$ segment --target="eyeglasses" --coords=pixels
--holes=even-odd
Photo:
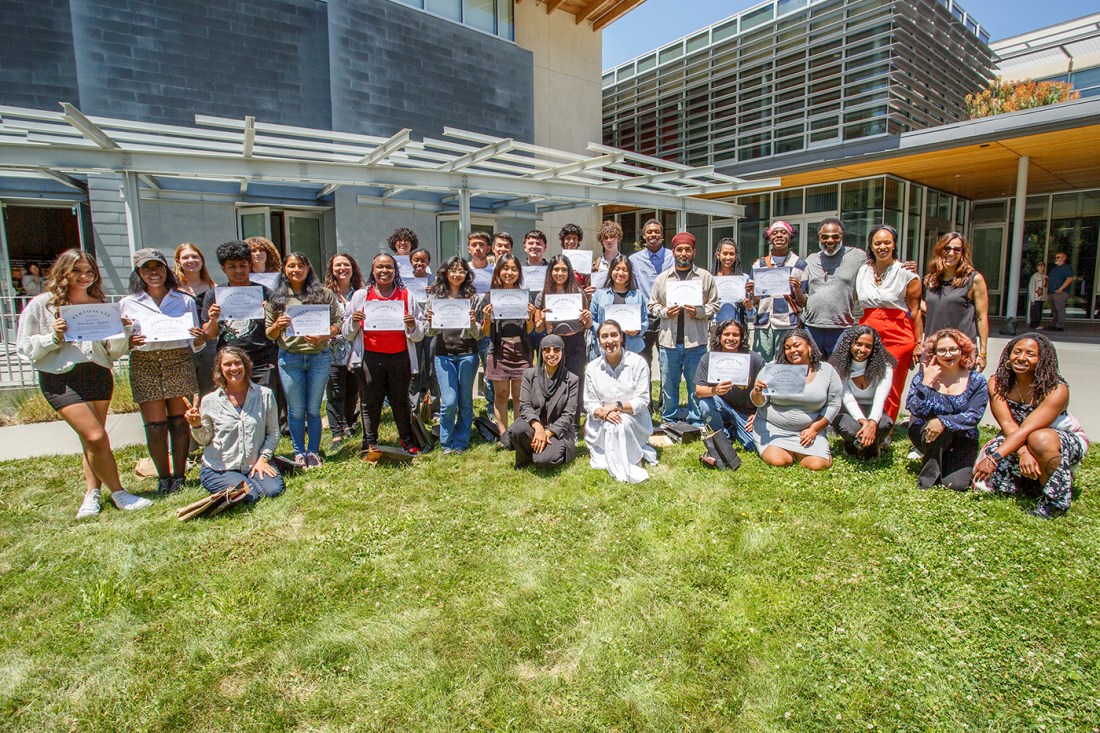
[[[963,247],[960,245],[948,245],[943,248],[943,253],[948,253],[953,252],[960,253],[963,251]]]
[[[830,234],[822,233],[818,235],[820,240],[838,240],[842,239],[843,235],[841,234]]]
[[[958,355],[962,350],[958,347],[946,347],[944,348],[936,348],[934,352],[938,355],[943,356]]]

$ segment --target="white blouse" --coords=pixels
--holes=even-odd
[[[893,379],[893,367],[887,367],[883,377],[876,383],[871,383],[865,388],[858,388],[850,377],[844,381],[844,388],[843,405],[846,412],[856,420],[867,419],[877,423],[883,413],[884,405],[891,388]],[[865,414],[864,408],[869,408]]]
[[[143,318],[148,319],[159,316],[180,317],[188,313],[192,314],[194,326],[199,325],[195,301],[190,295],[178,290],[169,290],[159,305],[145,292],[124,297],[120,302],[122,316],[133,319],[133,333],[141,334],[141,322]],[[176,341],[148,343],[132,348],[136,351],[145,351],[168,350],[189,347],[198,352],[202,347],[196,347],[194,339],[185,339]]]
[[[896,309],[908,312],[909,308],[906,302],[906,293],[910,282],[919,276],[905,269],[900,262],[895,261],[888,267],[883,276],[881,284],[876,284],[873,264],[866,263],[860,267],[856,277],[855,286],[857,298],[861,307],[865,309],[872,308]]]

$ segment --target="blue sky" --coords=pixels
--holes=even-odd
[[[758,4],[760,0],[735,0],[731,2],[716,0],[647,0],[603,31],[603,68],[606,69]],[[1096,12],[1100,9],[1099,0],[1045,0],[1041,3],[1018,0],[961,0],[960,4],[988,30],[993,41]]]

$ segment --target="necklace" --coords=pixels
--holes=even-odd
[[[892,261],[883,271],[881,274],[878,274],[874,267],[871,268],[874,274],[874,281],[876,286],[881,286],[886,276],[889,272],[893,265]]]

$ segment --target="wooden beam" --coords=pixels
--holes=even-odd
[[[593,23],[592,30],[596,31],[600,30],[624,15],[635,7],[641,4],[645,0],[623,0],[610,8]]]
[[[546,5],[546,14],[549,15],[561,5],[565,0],[547,0]]]
[[[590,17],[592,15],[602,6],[608,2],[608,0],[593,0],[575,14],[575,23],[579,24]]]

